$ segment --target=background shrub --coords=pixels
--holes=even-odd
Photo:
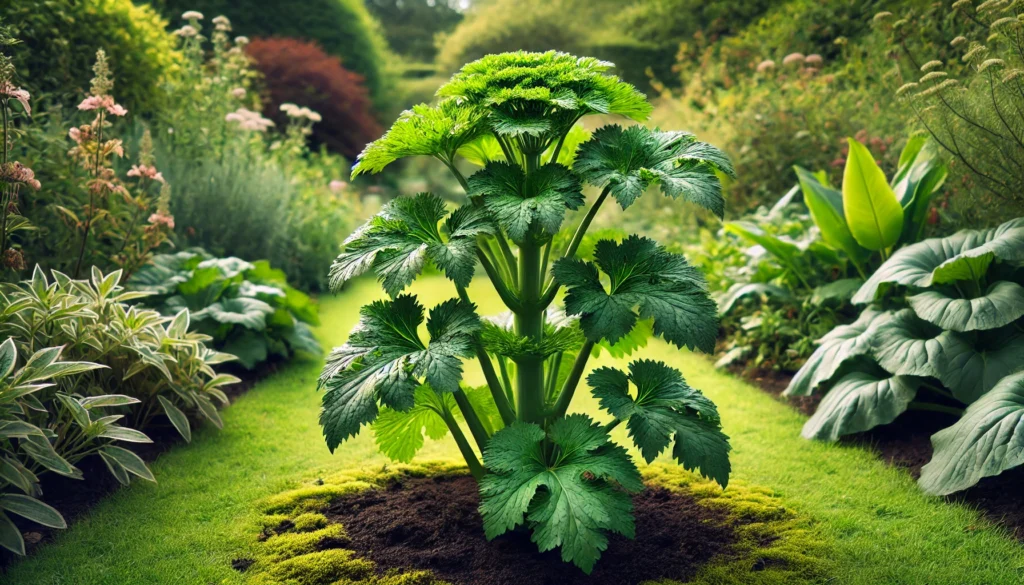
[[[182,13],[189,10],[199,10],[208,20],[218,15],[225,15],[231,20],[235,33],[240,35],[289,37],[317,42],[327,53],[340,57],[346,68],[362,76],[371,95],[379,105],[383,103],[388,82],[385,67],[387,46],[376,23],[361,0],[306,0],[300,3],[289,0],[159,0],[157,4],[172,22],[177,23]]]
[[[448,32],[463,19],[463,13],[459,10],[460,0],[367,0],[366,7],[381,24],[388,43],[392,51],[413,62],[424,63],[431,63],[436,55],[435,34],[442,32]]]
[[[23,42],[10,48],[21,82],[36,96],[46,94],[55,101],[68,105],[81,99],[88,87],[93,74],[91,69],[97,49],[104,48],[117,77],[117,83],[114,89],[120,103],[132,111],[151,111],[163,102],[161,87],[174,72],[178,61],[174,38],[165,31],[167,22],[148,5],[137,6],[129,0],[50,0],[27,2],[15,0],[3,0],[0,4],[0,19],[12,27],[12,33]]]
[[[266,97],[264,101],[264,115],[276,122],[279,127],[287,127],[287,116],[280,108],[281,104],[291,103],[310,108],[320,114],[323,119],[312,126],[312,138],[314,147],[322,145],[353,160],[367,143],[379,137],[382,132],[371,111],[372,105],[361,77],[345,69],[338,58],[327,54],[316,44],[294,39],[270,38],[253,40],[245,50],[254,60],[256,69],[262,73]]]

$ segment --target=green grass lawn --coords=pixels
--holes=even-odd
[[[230,567],[230,560],[250,554],[261,514],[258,501],[307,480],[355,466],[371,469],[386,463],[366,432],[330,455],[322,438],[317,420],[320,398],[315,389],[320,362],[295,363],[256,387],[223,412],[225,429],[197,432],[192,444],[170,450],[151,465],[159,484],[139,482],[111,496],[32,557],[15,565],[0,581],[13,584],[125,585],[178,583],[193,585],[240,583],[243,577]],[[1024,583],[1024,548],[968,508],[922,495],[907,473],[888,467],[864,449],[807,442],[798,436],[804,417],[750,385],[714,370],[708,360],[657,342],[642,351],[642,356],[669,361],[718,404],[727,433],[732,437],[734,479],[769,488],[790,508],[811,519],[820,539],[832,547],[830,584],[989,585]],[[358,317],[358,306],[381,295],[375,282],[365,280],[354,283],[344,295],[323,299],[321,337],[326,347],[340,344]],[[424,279],[413,288],[428,307],[454,295],[450,284],[436,277]],[[419,460],[457,457],[452,441],[428,442]],[[470,291],[482,314],[496,313],[502,308],[477,285]],[[602,417],[587,392],[580,392],[575,407]],[[624,430],[618,429],[617,440],[626,445]]]

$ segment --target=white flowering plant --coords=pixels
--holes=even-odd
[[[352,174],[375,173],[402,157],[429,155],[448,167],[467,192],[468,202],[453,212],[433,193],[396,199],[350,236],[330,272],[334,288],[367,271],[374,271],[390,298],[366,305],[348,343],[332,351],[318,383],[324,391],[320,422],[331,451],[371,423],[381,450],[395,460],[408,461],[424,443],[423,432],[435,439],[451,433],[479,486],[484,529],[490,539],[525,524],[541,552],[560,547],[562,559],[589,573],[608,544],[609,532],[633,537],[632,494],[643,489],[640,473],[625,449],[613,442],[609,431],[623,423],[646,462],[669,450],[678,463],[726,486],[730,472],[729,443],[714,404],[665,362],[634,360],[626,371],[604,366],[591,372],[586,381],[611,420],[603,424],[569,409],[591,358],[609,351],[619,356],[643,345],[652,334],[678,346],[712,352],[717,334],[716,308],[700,271],[649,238],[633,235],[619,241],[606,238],[596,243],[593,263],[576,255],[595,215],[610,198],[627,209],[651,187],[723,216],[722,176],[734,173],[724,153],[686,133],[607,125],[590,135],[577,124],[586,115],[612,115],[643,122],[652,110],[643,93],[606,72],[612,64],[566,54],[517,52],[488,56],[467,65],[438,91],[439,104],[418,106],[402,114],[386,134],[363,150]],[[427,311],[407,289],[429,262],[452,281],[457,295]],[[467,291],[479,265],[509,312],[481,319]],[[557,238],[569,212],[585,207],[584,182],[601,190],[569,237]],[[463,360],[477,359],[487,384],[471,388],[463,378]],[[466,178],[456,164],[464,159],[483,168]],[[471,439],[464,434],[457,420],[465,420]],[[425,320],[428,340],[420,335]]]

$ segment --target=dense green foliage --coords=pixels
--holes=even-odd
[[[209,336],[188,332],[189,314],[186,309],[171,317],[126,304],[145,295],[126,291],[120,284],[120,270],[106,275],[94,268],[89,280],[74,280],[56,271],[49,277],[37,266],[30,280],[21,285],[5,285],[0,293],[0,335],[8,340],[0,347],[0,422],[0,500],[1,508],[30,518],[50,527],[64,528],[64,521],[56,511],[31,498],[39,496],[38,476],[49,471],[81,480],[83,474],[74,464],[96,453],[119,482],[127,485],[132,475],[155,481],[140,457],[112,442],[147,443],[152,441],[141,431],[159,414],[164,414],[185,440],[191,437],[190,415],[221,426],[216,403],[228,403],[221,387],[239,381],[233,376],[215,373],[212,366],[236,359],[231,355],[210,350],[205,344]],[[24,555],[22,536],[0,511],[0,546]],[[23,368],[14,371],[19,354],[24,361]],[[10,494],[15,488],[26,495]]]
[[[462,21],[463,15],[459,8],[460,0],[367,0],[366,7],[381,24],[386,39],[392,51],[413,62],[428,64],[433,62],[437,52],[435,36],[449,31]]]
[[[362,76],[374,100],[383,100],[389,83],[385,60],[387,56],[387,46],[380,32],[378,23],[371,17],[362,0],[308,0],[299,5],[287,0],[158,0],[156,4],[168,19],[175,23],[187,11],[196,10],[208,18],[223,14],[231,20],[235,33],[252,37],[289,37],[318,43],[328,54],[340,57],[344,67]]]
[[[648,462],[673,445],[672,458],[725,486],[729,475],[729,444],[714,404],[686,383],[681,373],[660,362],[634,360],[628,373],[606,367],[591,374],[587,381],[614,421],[602,427],[585,414],[566,415],[589,358],[603,350],[627,355],[654,334],[679,347],[712,351],[717,330],[716,310],[701,272],[648,238],[602,239],[593,246],[593,262],[576,257],[593,217],[611,195],[624,210],[655,185],[668,197],[691,202],[721,216],[725,212],[719,176],[733,175],[725,154],[685,132],[655,132],[643,126],[601,128],[582,144],[575,124],[587,114],[617,115],[643,121],[651,111],[644,95],[605,71],[611,64],[551,51],[502,53],[469,63],[438,90],[439,106],[421,105],[403,114],[390,130],[362,153],[352,173],[377,172],[402,156],[433,156],[449,168],[468,193],[468,202],[450,214],[440,197],[426,193],[393,201],[348,239],[330,274],[334,287],[372,269],[391,298],[367,305],[347,344],[332,350],[318,384],[325,390],[320,421],[331,450],[372,422],[383,451],[405,461],[423,444],[422,427],[434,438],[450,431],[480,487],[484,531],[490,539],[524,524],[541,552],[559,548],[563,559],[590,573],[613,532],[633,537],[632,501],[627,493],[643,490],[639,472],[624,448],[613,443],[608,432],[622,422]],[[458,296],[426,310],[413,295],[402,294],[430,262],[454,283]],[[481,320],[466,291],[479,262],[510,313]],[[584,206],[583,182],[603,189],[567,243],[557,237],[568,212]],[[477,357],[488,384],[481,391],[462,387],[462,360]],[[455,165],[461,157],[484,167],[466,179]],[[455,417],[463,418],[484,458],[481,463]],[[565,286],[564,308],[553,304]],[[575,157],[562,158],[562,149],[575,150]],[[419,334],[426,319],[427,341]]]
[[[190,330],[211,337],[210,344],[220,350],[236,356],[240,364],[248,369],[276,357],[287,359],[297,352],[319,354],[320,348],[309,326],[318,324],[317,307],[307,295],[289,286],[283,271],[275,269],[266,261],[250,263],[234,257],[216,258],[198,250],[157,256],[134,275],[127,286],[149,295],[143,303],[165,315],[174,315],[185,309],[191,314]]]
[[[149,111],[166,104],[160,87],[172,78],[178,65],[178,59],[173,40],[165,31],[167,24],[149,5],[136,5],[129,0],[54,0],[41,3],[4,0],[0,5],[0,20],[13,27],[13,34],[22,40],[22,44],[13,46],[11,53],[23,84],[35,95],[46,95],[59,104],[82,99],[88,89],[94,55],[99,48],[105,50],[118,74],[116,93],[129,111]]]
[[[864,284],[852,299],[857,304],[871,304],[854,324],[837,328],[828,334],[786,391],[788,395],[807,395],[820,391],[828,392],[817,411],[804,428],[804,437],[831,440],[891,422],[909,407],[956,415],[968,407],[961,421],[933,436],[935,451],[931,462],[923,468],[920,484],[929,493],[947,494],[970,487],[982,478],[1022,464],[1018,455],[1022,439],[1017,423],[1023,417],[1020,377],[1010,375],[1024,367],[1020,358],[1024,349],[1021,326],[1024,315],[1024,220],[1018,219],[991,230],[962,231],[948,237],[929,239],[897,250]]]

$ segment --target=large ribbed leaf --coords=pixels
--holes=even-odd
[[[908,376],[893,376],[884,372],[872,372],[856,371],[839,378],[824,398],[813,415],[803,427],[802,437],[836,442],[841,436],[868,430],[876,426],[890,423],[905,410],[916,394],[918,385],[916,378]]]
[[[946,495],[971,487],[981,479],[1024,464],[1024,373],[1004,377],[993,389],[970,406],[956,424],[933,435],[932,442],[934,451],[932,460],[922,468],[919,484],[924,491],[937,495]]]
[[[895,313],[891,318],[874,324],[868,334],[872,339],[872,353],[878,364],[893,374],[928,377],[938,377],[940,369],[947,363],[951,356],[961,352],[966,344],[962,339],[955,335],[918,318],[911,309],[905,309]]]
[[[996,330],[988,331],[978,337],[976,342],[971,343],[964,334],[949,332],[943,334],[961,340],[956,343],[947,343],[944,353],[944,360],[937,365],[938,377],[946,387],[950,389],[956,398],[967,404],[971,404],[993,388],[1001,379],[1024,368],[1024,332],[1019,331],[1015,326],[1011,325]]]
[[[995,329],[1009,324],[1024,316],[1024,287],[1014,282],[1006,281],[998,281],[989,286],[982,296],[967,298],[956,297],[956,290],[948,288],[927,290],[909,297],[908,302],[919,317],[944,329],[962,332]]]
[[[842,366],[859,358],[865,358],[871,354],[873,333],[870,326],[879,324],[892,317],[892,313],[866,309],[853,324],[836,327],[819,341],[819,346],[812,354],[793,378],[785,391],[785,396],[810,396],[823,384],[834,378]]]

